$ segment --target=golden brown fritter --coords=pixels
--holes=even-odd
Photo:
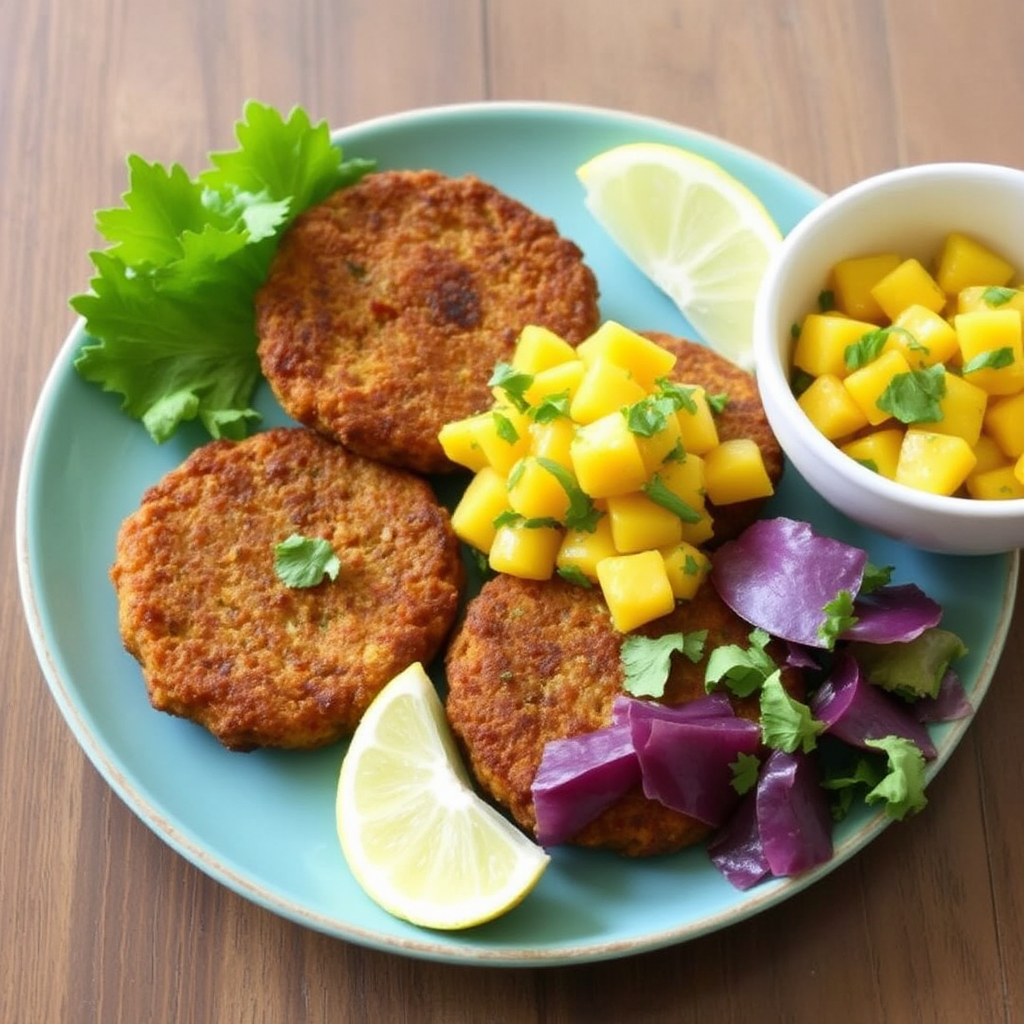
[[[716,419],[720,441],[744,437],[753,439],[759,445],[769,478],[777,485],[783,475],[784,461],[782,450],[770,426],[762,405],[755,377],[729,360],[704,345],[660,332],[643,332],[645,336],[678,356],[671,375],[676,382],[703,386],[709,395],[724,393],[729,397],[726,409]],[[759,499],[726,506],[709,505],[714,521],[714,545],[734,537],[758,518],[765,500]]]
[[[471,176],[455,179],[430,170],[373,173],[303,214],[285,236],[256,303],[261,368],[288,414],[366,456],[427,473],[453,470],[436,438],[443,423],[489,408],[492,398],[487,385],[497,361],[510,359],[519,331],[531,322],[547,326],[575,344],[592,332],[598,324],[597,285],[577,246],[559,235],[554,224],[495,188]]]
[[[448,688],[445,710],[481,789],[509,811],[523,828],[534,832],[536,824],[531,788],[546,742],[599,729],[611,723],[612,703],[624,684],[619,654],[624,636],[612,628],[607,607],[597,590],[587,590],[557,579],[539,583],[501,574],[489,580],[471,603],[449,646],[446,661]],[[638,786],[596,818],[572,840],[577,845],[611,848],[631,857],[673,852],[707,837],[708,826],[644,796]],[[707,649],[733,642],[747,647],[751,627],[726,607],[710,584],[703,585],[694,600],[637,632],[651,636],[708,629]],[[704,664],[674,657],[665,702],[682,704],[704,694]],[[737,713],[757,718],[756,702],[736,702]],[[801,679],[788,669],[785,685],[797,692]]]
[[[409,473],[367,460],[308,430],[279,427],[238,442],[216,441],[199,448],[144,495],[140,507],[121,524],[111,576],[118,595],[120,629],[126,649],[140,662],[153,707],[203,724],[228,748],[244,750],[260,747],[310,748],[325,745],[352,731],[372,698],[389,679],[415,660],[429,661],[440,648],[456,615],[464,573],[448,518],[425,481]],[[293,534],[327,539],[341,562],[339,575],[304,590],[286,586],[274,572],[275,546]]]

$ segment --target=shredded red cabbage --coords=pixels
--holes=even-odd
[[[910,641],[921,635],[926,629],[937,626],[942,618],[942,607],[914,584],[885,586],[857,598],[854,604],[854,614],[858,620],[841,634],[841,639],[862,641],[879,644]]]
[[[923,697],[915,701],[909,706],[920,723],[933,723],[950,721],[966,717],[973,713],[974,709],[962,684],[959,674],[953,668],[947,668],[941,680],[937,697]]]

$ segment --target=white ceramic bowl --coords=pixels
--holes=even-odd
[[[843,258],[889,251],[931,263],[949,231],[961,231],[994,248],[1024,274],[1024,171],[986,164],[946,163],[910,167],[873,176],[827,198],[787,235],[765,274],[755,312],[754,347],[758,384],[769,421],[791,463],[817,492],[846,515],[876,530],[924,549],[959,554],[995,553],[1024,547],[1024,500],[986,501],[931,495],[888,480],[845,455],[810,423],[790,390],[788,366],[794,325],[815,309],[830,267]]]

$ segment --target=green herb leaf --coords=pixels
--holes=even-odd
[[[545,424],[560,418],[569,416],[570,402],[569,390],[545,396],[538,404],[530,409],[530,414],[538,424]]]
[[[129,185],[121,208],[97,212],[96,225],[109,247],[91,254],[95,272],[88,292],[71,298],[71,307],[84,318],[88,339],[75,355],[74,366],[83,378],[121,396],[124,412],[142,422],[158,444],[172,436],[183,421],[198,419],[212,437],[242,438],[258,415],[249,405],[259,376],[253,296],[264,281],[280,235],[301,211],[373,169],[368,161],[343,162],[324,122],[314,126],[299,107],[286,120],[272,108],[250,101],[236,127],[239,150],[211,155],[212,167],[192,180],[180,166],[164,167],[133,155],[128,159]]]
[[[519,440],[519,433],[509,417],[494,409],[491,414],[494,420],[497,436],[508,444],[513,445]]]
[[[488,386],[498,388],[503,391],[511,404],[520,412],[524,412],[529,408],[529,404],[525,397],[525,393],[533,384],[534,376],[517,369],[511,365],[500,361],[496,366],[491,377],[488,382]]]
[[[567,528],[593,532],[602,514],[594,505],[592,499],[583,491],[570,471],[555,461],[544,457],[538,457],[536,462],[557,479],[570,501],[564,524]]]
[[[860,595],[868,594],[890,583],[894,566],[879,566],[869,562],[865,567],[862,577],[862,582],[859,591]]]
[[[989,307],[997,308],[1010,302],[1018,293],[1017,289],[1006,287],[989,286],[982,292],[982,301]]]
[[[695,664],[702,657],[707,636],[706,629],[686,634],[679,632],[651,638],[637,634],[628,636],[623,641],[620,652],[620,658],[624,673],[624,689],[636,697],[663,697],[670,670],[671,657],[673,653],[681,653]]]
[[[840,590],[832,601],[827,603],[823,609],[826,619],[819,628],[818,635],[825,641],[827,649],[832,649],[839,636],[858,621],[854,613],[854,598],[848,590]]]
[[[922,810],[928,802],[925,792],[925,760],[921,751],[915,744],[902,737],[888,736],[880,739],[866,741],[868,746],[884,751],[888,758],[888,772],[882,780],[864,796],[867,804],[884,802],[887,816],[899,820]]]
[[[738,794],[742,795],[753,789],[756,785],[758,780],[761,762],[757,756],[740,752],[736,761],[729,764],[732,774],[731,785]]]
[[[945,370],[941,363],[932,367],[895,375],[876,403],[879,408],[890,413],[899,421],[907,424],[942,421],[943,416],[939,401],[946,395]]]
[[[642,490],[651,501],[671,511],[686,523],[696,523],[701,521],[701,513],[668,488],[659,474],[655,473],[648,482],[642,485]]]
[[[706,401],[713,414],[720,415],[725,412],[729,401],[729,394],[724,392],[713,394],[705,394]]]
[[[836,309],[834,292],[830,290],[824,290],[819,293],[818,300],[818,308],[820,312],[825,313]]]
[[[731,644],[718,646],[709,655],[705,673],[705,687],[709,693],[722,683],[737,697],[747,697],[759,690],[767,678],[777,671],[778,667],[766,650],[771,637],[764,630],[756,629],[749,634],[750,646],[746,648]]]
[[[308,588],[318,585],[326,576],[335,581],[340,569],[340,562],[328,541],[321,538],[312,538],[294,534],[274,547],[274,568],[279,579],[288,586],[294,588]]]
[[[817,746],[817,737],[825,728],[824,723],[814,719],[807,705],[790,697],[781,684],[781,671],[777,671],[764,680],[760,694],[760,718],[763,740],[766,745],[791,753],[801,748],[807,754]]]
[[[961,371],[964,376],[985,368],[994,369],[1006,368],[1014,363],[1014,351],[1008,346],[982,352],[971,359],[963,366]]]
[[[584,589],[592,589],[593,583],[591,579],[580,569],[576,566],[570,565],[556,567],[557,574],[562,578],[571,583]]]
[[[886,774],[876,758],[858,757],[853,767],[843,772],[832,772],[826,762],[826,773],[821,782],[822,788],[832,792],[831,815],[836,822],[846,817],[851,807],[858,788],[862,787],[866,790],[874,789]]]
[[[659,378],[655,381],[659,396],[664,397],[670,400],[675,411],[684,410],[692,414],[698,412],[696,403],[692,396],[696,388],[674,382],[668,378]]]
[[[673,400],[669,395],[649,395],[624,409],[628,428],[634,435],[650,438],[666,428],[669,416],[673,415],[677,410]]]

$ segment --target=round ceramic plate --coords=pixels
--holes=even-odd
[[[741,894],[722,879],[701,848],[643,862],[592,851],[558,849],[538,888],[514,911],[494,923],[461,933],[431,933],[389,917],[366,897],[347,870],[335,833],[333,796],[344,745],[310,753],[229,753],[198,726],[150,710],[138,666],[121,648],[114,593],[107,577],[118,527],[146,490],[204,439],[190,430],[157,448],[140,425],[120,413],[118,399],[82,381],[72,369],[72,356],[84,340],[80,325],[72,329],[41,395],[25,450],[18,500],[19,571],[25,610],[40,662],[58,705],[85,752],[122,799],[165,841],[205,872],[242,895],[292,920],[349,941],[412,956],[483,964],[540,965],[619,957],[687,940],[743,919],[792,895],[865,846],[885,825],[884,818],[861,807],[836,829],[836,857],[828,867],[795,880],[777,880]],[[432,167],[451,174],[475,173],[555,220],[561,231],[580,245],[600,282],[603,315],[637,328],[692,333],[673,306],[633,268],[586,212],[574,169],[592,156],[614,145],[650,139],[689,148],[720,162],[759,195],[785,232],[819,201],[819,193],[777,167],[713,138],[659,121],[595,109],[529,104],[485,104],[426,110],[377,120],[336,133],[346,156],[375,158],[381,167]],[[875,563],[896,565],[896,581],[916,582],[946,607],[945,625],[960,634],[971,651],[960,667],[975,706],[986,693],[1011,617],[1018,562],[1016,555],[956,559],[922,553],[860,530],[812,494],[795,473],[789,473],[769,512],[807,519],[824,532],[867,547]],[[940,752],[932,772],[947,759],[970,722],[965,720],[935,729]],[[286,421],[264,387],[257,400],[268,426]]]

